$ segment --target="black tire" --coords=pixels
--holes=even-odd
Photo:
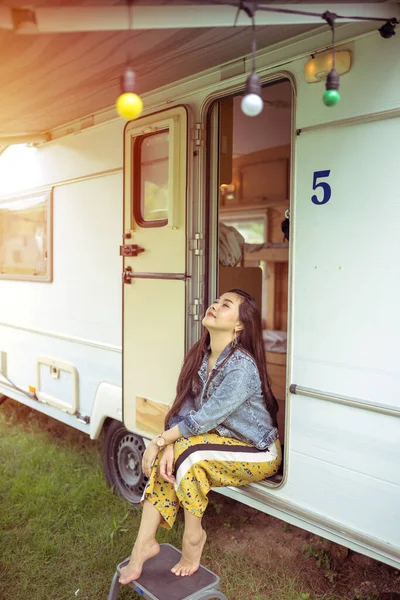
[[[145,445],[143,439],[138,435],[128,431],[122,423],[113,419],[109,424],[105,433],[103,451],[103,463],[105,475],[108,485],[113,488],[116,493],[133,505],[139,505],[147,480],[146,476],[142,473],[142,457],[145,450]]]

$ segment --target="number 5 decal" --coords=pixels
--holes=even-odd
[[[330,173],[330,170],[326,170],[322,171],[315,171],[313,175],[313,191],[320,187],[323,189],[323,196],[322,200],[317,199],[319,198],[314,194],[311,199],[313,203],[317,205],[321,205],[325,204],[330,200],[331,196],[331,188],[328,182],[322,181],[318,182],[318,179],[325,178],[329,177]]]

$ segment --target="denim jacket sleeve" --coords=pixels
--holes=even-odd
[[[171,429],[176,425],[180,423],[183,419],[183,417],[178,414],[171,417],[166,425],[165,431]]]
[[[187,414],[179,424],[179,430],[183,437],[189,437],[205,433],[211,430],[221,423],[251,397],[256,389],[258,382],[253,373],[244,366],[239,366],[229,371],[219,385],[206,402],[198,411],[192,410]]]
[[[184,416],[190,412],[194,408],[194,404],[193,399],[187,397],[183,403],[179,411],[179,413],[171,417],[166,425],[166,430],[170,429],[181,422],[184,418]]]

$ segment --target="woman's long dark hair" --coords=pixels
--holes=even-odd
[[[243,326],[243,330],[239,334],[236,348],[240,348],[252,356],[257,366],[261,381],[263,395],[269,412],[275,425],[278,408],[277,402],[272,392],[267,371],[266,360],[262,332],[262,325],[261,316],[254,299],[244,291],[237,289],[231,289],[228,293],[234,293],[241,297],[242,301],[239,307],[239,319]],[[178,413],[181,406],[185,400],[198,394],[201,388],[201,384],[198,374],[205,352],[209,349],[210,335],[206,328],[198,342],[194,344],[187,354],[178,380],[176,398],[166,417],[165,421],[166,425],[172,417]]]

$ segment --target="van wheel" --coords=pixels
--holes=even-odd
[[[143,439],[139,436],[127,430],[121,422],[113,420],[109,425],[105,433],[103,453],[103,462],[105,475],[108,485],[113,488],[116,493],[133,505],[139,505],[147,480],[147,478],[142,471],[142,457],[145,450],[145,445]]]

